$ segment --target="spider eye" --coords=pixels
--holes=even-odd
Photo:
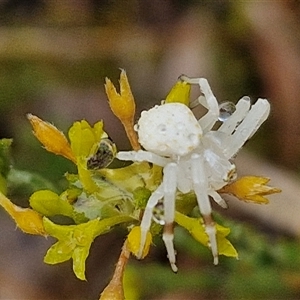
[[[96,170],[104,168],[108,166],[113,160],[116,154],[116,148],[114,143],[108,138],[104,138],[106,139],[103,139],[99,142],[93,155],[89,156],[87,162],[87,168],[90,170]]]

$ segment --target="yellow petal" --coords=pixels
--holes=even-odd
[[[47,234],[45,231],[43,224],[42,217],[40,214],[29,208],[22,208],[14,204],[7,198],[1,193],[0,194],[0,204],[15,221],[18,227],[24,232],[29,234],[40,235],[46,236]]]
[[[175,102],[184,104],[188,106],[190,101],[190,97],[191,85],[188,83],[184,81],[180,80],[178,80],[169,93],[166,98],[165,103],[171,103]]]
[[[127,246],[131,253],[132,253],[136,256],[137,256],[139,251],[140,245],[141,234],[141,230],[140,226],[137,226],[133,227],[128,236],[127,241]],[[144,258],[148,254],[152,240],[152,236],[150,232],[148,231],[145,244],[141,258]]]
[[[239,179],[234,182],[227,185],[218,191],[221,193],[226,193],[231,194],[241,200],[254,202],[261,204],[266,204],[270,201],[263,196],[276,193],[280,193],[281,191],[280,189],[268,186],[267,187],[267,183],[271,180],[269,178],[254,176],[246,176]]]
[[[61,155],[70,160],[76,163],[76,160],[69,143],[64,134],[51,124],[42,120],[36,116],[27,113],[27,117],[31,124],[32,125],[34,134],[39,141],[43,144],[47,151],[51,152],[57,155]]]
[[[98,188],[95,182],[92,177],[92,173],[87,169],[86,165],[86,161],[84,157],[78,157],[77,161],[78,161],[77,165],[79,178],[82,185],[87,192],[91,194],[97,191],[98,189]]]
[[[101,121],[97,122],[92,128],[87,121],[83,120],[75,122],[69,130],[68,134],[71,142],[71,147],[73,152],[76,157],[80,157],[81,156],[86,157],[89,155],[94,144],[98,143],[103,138],[107,138],[107,134],[103,130],[103,122]]]

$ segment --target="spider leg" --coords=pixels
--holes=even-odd
[[[236,105],[236,109],[232,115],[225,121],[223,123],[217,131],[222,132],[228,135],[232,134],[233,132],[239,124],[245,117],[247,114],[249,110],[251,105],[249,97],[245,96],[246,97],[243,97],[238,101]]]
[[[234,133],[230,136],[227,144],[223,151],[225,155],[228,159],[234,156],[238,151],[244,144],[257,130],[260,126],[267,118],[269,114],[270,110],[270,106],[269,102],[265,99],[258,99],[256,103],[252,106],[249,112],[241,123],[236,129]]]
[[[175,204],[177,181],[177,167],[176,163],[169,163],[164,169],[164,178],[163,182],[164,192],[164,220],[165,222],[163,234],[163,240],[165,244],[168,255],[169,261],[173,272],[177,272],[176,259],[173,241],[174,235],[173,230],[173,226],[175,211]]]
[[[228,208],[228,206],[225,200],[215,191],[211,189],[210,191],[209,189],[208,195],[212,197],[215,202],[223,208],[226,209]]]
[[[149,231],[151,224],[153,212],[153,210],[155,206],[162,197],[163,199],[164,193],[164,184],[162,183],[152,194],[149,199],[146,206],[142,219],[140,227],[141,227],[141,233],[140,246],[139,251],[137,257],[138,258],[140,259],[142,257],[143,251],[145,245],[147,233]]]
[[[217,100],[212,92],[207,80],[204,78],[190,78],[184,75],[183,74],[180,78],[190,84],[198,84],[200,87],[201,92],[204,94],[204,98],[202,95],[196,100],[191,103],[192,107],[196,106],[196,102],[200,103],[202,105],[206,108],[208,109],[208,111],[198,122],[200,125],[204,133],[210,131],[213,126],[218,119],[219,115],[219,108]]]
[[[215,224],[211,215],[211,205],[208,194],[209,187],[208,186],[208,182],[204,171],[205,169],[204,162],[204,158],[202,155],[194,153],[191,158],[191,166],[192,178],[194,189],[197,199],[200,211],[204,220],[205,226],[205,230],[208,236],[211,249],[214,260],[214,265],[218,264],[218,252],[216,236],[216,229]]]
[[[165,225],[163,234],[163,238],[167,251],[172,270],[177,273],[176,259],[175,256],[175,252],[173,244],[173,225],[175,210],[175,201],[177,172],[177,165],[174,163],[169,163],[164,169],[164,176],[163,182],[152,194],[147,203],[143,216],[141,223],[141,233],[140,248],[137,257],[141,259],[143,251],[145,245],[147,232],[149,231],[151,224],[153,212],[153,209],[160,199],[164,197],[164,217]]]
[[[164,167],[165,166],[170,162],[170,159],[162,157],[153,153],[141,150],[137,150],[139,151],[119,151],[116,156],[119,160],[130,161],[139,161],[137,162],[146,161],[152,163],[156,165]]]
[[[203,78],[199,78],[199,85],[201,90],[205,97],[198,97],[199,101],[204,107],[208,109],[208,112],[198,121],[204,133],[210,131],[217,120],[218,122],[219,112],[219,108],[217,100],[213,94],[207,80]]]

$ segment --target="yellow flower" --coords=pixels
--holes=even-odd
[[[131,253],[132,253],[136,256],[137,256],[139,251],[140,245],[141,234],[141,230],[140,226],[137,226],[133,227],[129,234],[127,238],[127,246]],[[145,244],[141,258],[144,258],[148,254],[152,240],[152,236],[150,232],[148,232],[147,235]]]
[[[24,232],[29,234],[40,235],[46,236],[47,234],[44,228],[43,224],[42,217],[40,214],[29,208],[23,208],[18,206],[14,204],[6,197],[0,192],[0,204],[14,220],[19,228]]]
[[[101,121],[97,122],[92,128],[87,121],[83,120],[75,122],[71,128],[70,128],[68,133],[71,144],[71,148],[76,158],[79,177],[81,182],[84,187],[89,193],[93,193],[97,190],[97,186],[93,179],[91,173],[87,167],[87,158],[93,154],[95,146],[99,143],[101,139],[108,137],[103,128],[103,122]]]
[[[99,143],[102,138],[108,138],[107,134],[103,131],[103,121],[96,122],[93,127],[85,120],[75,122],[69,130],[68,134],[71,144],[71,148],[73,152],[76,157],[86,157],[90,155],[92,147],[97,143]]]
[[[121,70],[120,78],[119,83],[120,81],[120,93],[117,92],[115,87],[111,81],[107,77],[105,84],[105,89],[109,102],[112,111],[115,115],[120,120],[124,127],[129,140],[134,150],[139,150],[140,148],[138,141],[137,135],[133,128],[134,124],[135,107],[135,103],[128,80],[125,70]]]
[[[43,144],[47,151],[51,152],[57,155],[61,155],[70,160],[76,163],[76,159],[72,151],[69,143],[64,134],[60,131],[53,125],[40,119],[40,118],[31,114],[27,114],[27,117],[31,124],[32,125],[34,134],[41,143]]]
[[[86,120],[75,122],[69,130],[68,136],[69,134],[70,144],[64,134],[51,124],[40,119],[32,114],[28,114],[27,116],[34,130],[35,135],[48,151],[63,156],[72,161],[77,165],[80,179],[85,189],[91,193],[97,191],[97,186],[91,177],[91,173],[87,167],[87,162],[89,158],[93,160],[92,163],[94,167],[97,163],[96,159],[101,160],[101,151],[105,152],[103,139],[109,138],[103,129],[103,122],[101,121],[96,123],[92,128]],[[102,163],[110,163],[116,151],[115,145],[111,142],[112,154],[109,161],[98,161],[99,165]],[[102,148],[98,148],[100,144]],[[108,156],[104,158],[108,160]]]
[[[165,100],[165,103],[174,103],[172,102],[182,103],[188,106],[189,105],[190,97],[191,85],[185,81],[181,80],[178,80],[176,84],[173,86],[171,90],[167,96]]]
[[[262,204],[266,204],[270,201],[266,198],[264,196],[276,193],[280,193],[281,191],[280,189],[272,187],[265,185],[271,180],[265,177],[253,176],[246,176],[239,179],[234,182],[227,185],[218,191],[221,193],[227,193],[233,195],[239,199],[247,202],[248,201],[257,203]]]

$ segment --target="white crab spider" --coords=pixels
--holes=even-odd
[[[150,197],[147,203],[141,223],[141,238],[138,259],[142,256],[147,234],[150,228],[153,216],[153,211],[156,205],[163,199],[164,213],[163,217],[164,225],[163,239],[165,244],[172,270],[177,272],[175,253],[173,242],[173,224],[175,212],[175,199],[177,190],[183,193],[194,191],[196,195],[199,208],[205,223],[205,228],[214,260],[214,264],[218,264],[218,251],[216,239],[216,229],[211,214],[211,208],[210,197],[222,207],[227,207],[226,203],[216,191],[227,184],[235,175],[235,165],[230,161],[247,140],[252,136],[269,115],[270,105],[266,99],[258,99],[256,103],[251,106],[249,97],[244,97],[239,100],[232,115],[228,117],[216,131],[212,131],[213,126],[219,118],[219,105],[206,79],[202,78],[189,78],[185,76],[181,78],[191,84],[199,84],[201,91],[204,96],[200,96],[197,101],[209,110],[201,119],[197,120],[190,109],[186,105],[179,103],[167,103],[142,112],[136,128],[139,137],[139,141],[145,150],[135,151],[118,152],[117,158],[121,160],[146,161],[163,167],[163,181]]]

